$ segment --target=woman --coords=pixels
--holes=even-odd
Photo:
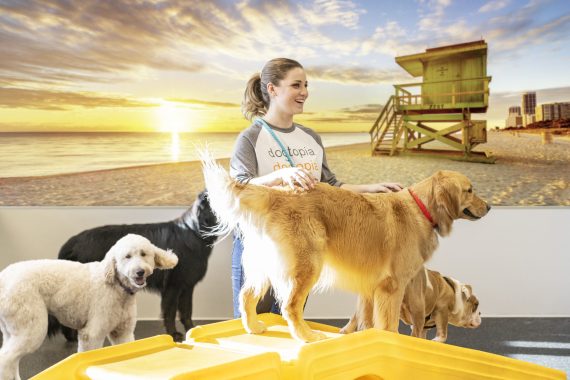
[[[388,192],[401,190],[402,186],[396,183],[383,183],[356,185],[339,182],[329,168],[320,136],[310,129],[293,122],[294,115],[302,113],[304,104],[308,97],[308,84],[305,72],[301,64],[296,61],[285,58],[275,58],[266,63],[261,72],[253,75],[247,84],[242,105],[242,111],[248,120],[255,119],[252,125],[239,135],[230,161],[230,175],[239,181],[266,186],[285,186],[305,190],[311,190],[318,181],[362,193]],[[241,261],[243,247],[239,234],[235,234],[232,257],[232,278],[234,313],[235,318],[239,318],[239,292],[244,282]],[[279,309],[269,291],[258,307],[258,313],[273,311],[279,314]]]

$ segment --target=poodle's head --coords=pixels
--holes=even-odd
[[[153,245],[147,238],[134,234],[129,234],[118,240],[105,256],[105,261],[106,279],[108,283],[113,283],[118,280],[122,285],[133,292],[146,286],[146,280],[153,272],[154,268],[163,269],[171,269],[178,263],[178,257],[170,250],[166,251]]]

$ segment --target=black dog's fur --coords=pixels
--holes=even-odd
[[[176,330],[175,321],[177,310],[184,328],[188,330],[193,327],[192,316],[192,301],[194,286],[205,277],[208,260],[216,237],[205,234],[216,225],[216,218],[211,209],[205,192],[201,192],[192,207],[180,217],[172,221],[159,223],[124,225],[109,225],[86,230],[71,238],[61,247],[58,258],[82,262],[100,261],[115,242],[127,234],[132,233],[146,237],[156,246],[163,249],[171,249],[179,258],[178,264],[172,270],[156,270],[147,280],[146,289],[161,293],[161,309],[166,331],[177,341],[183,340],[184,336]],[[61,326],[62,331],[68,340],[76,340],[76,331]]]

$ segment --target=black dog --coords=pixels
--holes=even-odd
[[[58,255],[59,259],[78,261],[83,263],[102,260],[105,254],[117,240],[129,233],[141,235],[147,238],[156,246],[163,249],[171,249],[179,258],[178,265],[170,270],[156,270],[147,280],[146,289],[161,293],[161,307],[164,324],[167,332],[177,341],[183,340],[184,336],[176,330],[175,321],[177,310],[184,328],[188,330],[193,327],[192,316],[192,301],[194,286],[205,277],[208,260],[216,237],[204,234],[216,225],[217,220],[210,207],[206,192],[201,192],[192,207],[177,219],[167,222],[159,223],[124,225],[109,225],[86,230],[71,238],[62,246]],[[67,328],[62,325],[62,331],[68,340],[76,340],[76,331]]]

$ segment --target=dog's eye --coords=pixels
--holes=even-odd
[[[477,301],[475,304],[474,302],[474,306],[473,310],[474,312],[477,311],[479,304]]]
[[[125,257],[126,259],[130,259],[131,257],[130,253],[129,255],[128,253]]]
[[[141,257],[145,257],[146,255],[146,253],[145,252],[141,252]]]
[[[472,193],[472,188],[470,188],[466,191],[469,193]]]

